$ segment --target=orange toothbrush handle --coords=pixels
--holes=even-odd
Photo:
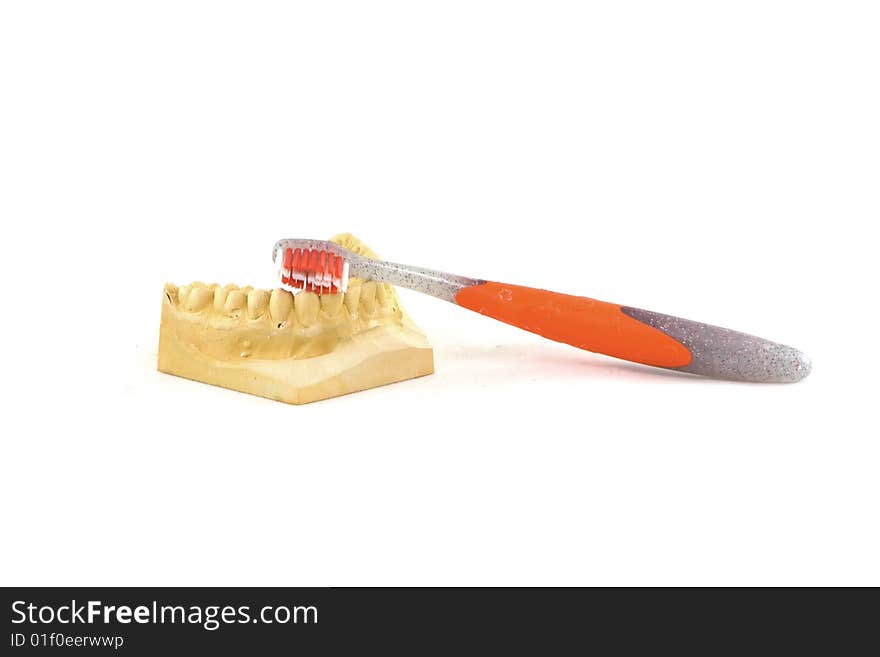
[[[795,348],[729,329],[635,308],[543,290],[494,282],[483,282],[460,288],[454,296],[458,305],[556,341],[634,362],[718,378],[751,382],[788,383],[803,379],[811,370],[810,358]]]
[[[661,330],[625,314],[620,305],[538,289],[494,282],[486,282],[460,289],[455,298],[458,305],[556,341],[566,343],[585,350],[596,352],[639,363],[661,367],[676,368],[687,366],[692,361],[692,354],[682,343]]]

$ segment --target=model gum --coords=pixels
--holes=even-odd
[[[433,352],[425,336],[402,309],[396,292],[391,285],[351,278],[346,294],[318,295],[310,291],[294,295],[282,289],[265,290],[229,285],[194,283],[181,287],[166,283],[162,303],[158,359],[159,371],[292,404],[307,403],[433,373]],[[347,249],[370,258],[378,257],[358,239],[346,233],[331,239]]]

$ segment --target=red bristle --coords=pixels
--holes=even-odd
[[[344,258],[329,251],[316,249],[286,248],[284,252],[281,279],[282,284],[296,289],[322,293],[329,293],[336,294],[341,292],[339,284],[342,278],[345,262]],[[302,275],[313,276],[322,280],[301,280]]]

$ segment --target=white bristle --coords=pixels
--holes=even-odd
[[[347,291],[347,287],[349,276],[349,264],[346,259],[343,264],[342,277],[339,286],[341,293],[345,293]]]

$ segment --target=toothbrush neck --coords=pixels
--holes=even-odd
[[[454,303],[456,293],[463,288],[478,284],[484,281],[436,270],[382,261],[361,258],[350,263],[350,276],[379,281],[425,293]]]

